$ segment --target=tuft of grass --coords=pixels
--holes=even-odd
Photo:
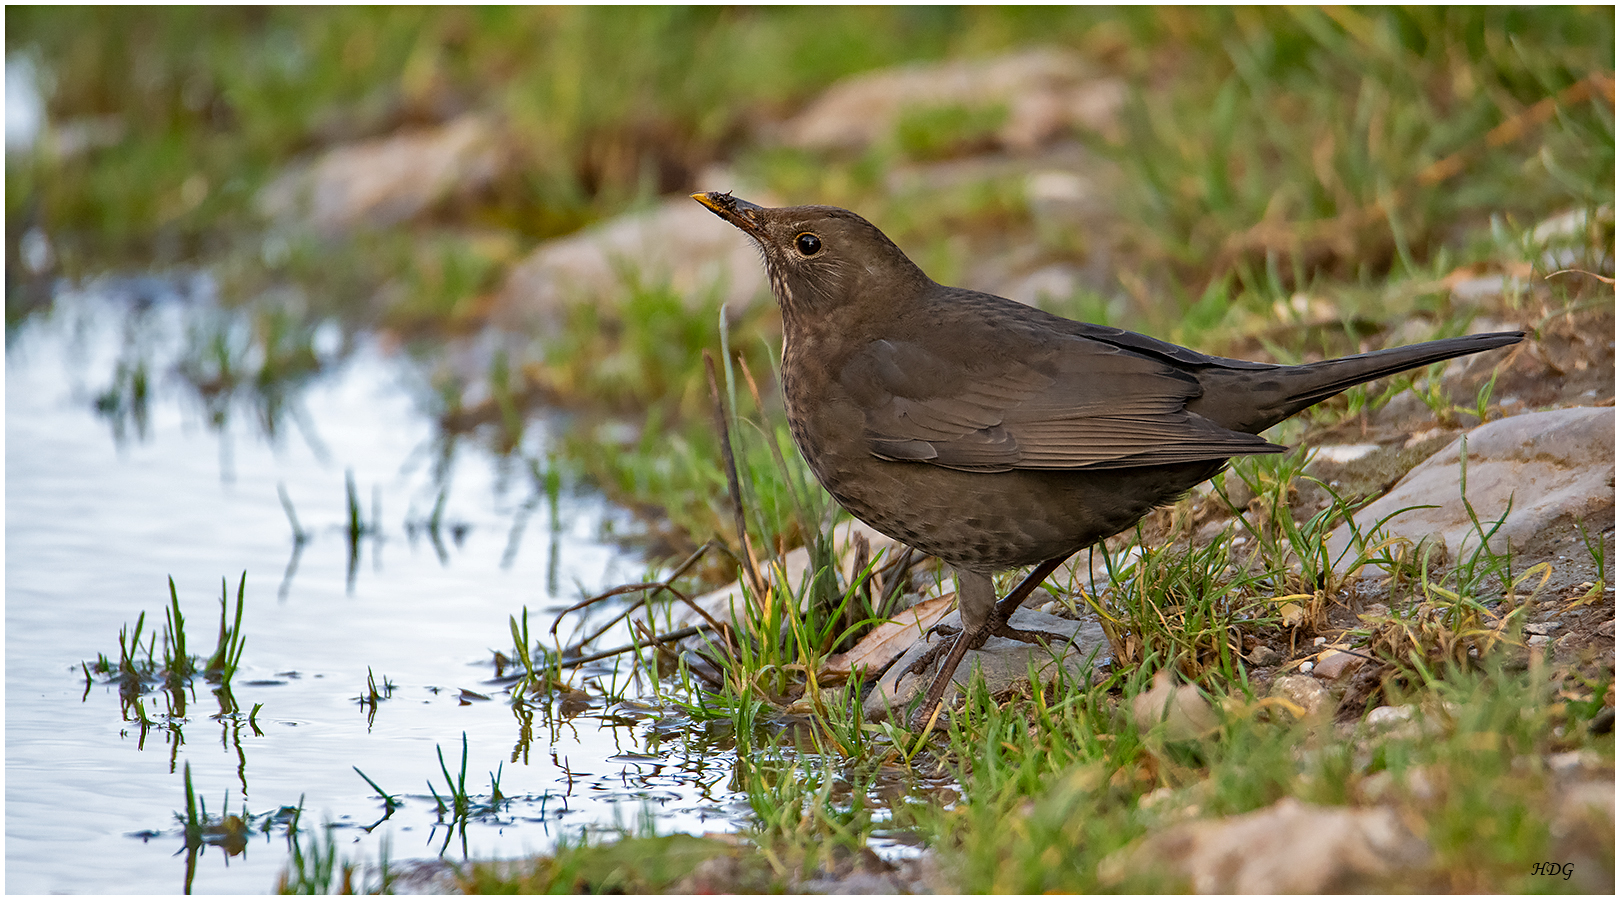
[[[567,894],[610,893],[646,894],[685,891],[765,892],[782,890],[783,884],[758,855],[722,838],[680,834],[656,835],[649,824],[635,830],[619,829],[617,834],[594,838],[583,831],[577,839],[561,836],[551,854],[519,862],[475,861],[458,872],[457,882],[466,893],[563,893]],[[705,862],[725,858],[729,864],[718,868],[728,874],[701,880]]]
[[[1183,50],[1180,70],[1202,74],[1167,91],[1136,94],[1128,105],[1125,165],[1133,214],[1153,226],[1143,237],[1187,273],[1234,271],[1247,284],[1262,284],[1272,271],[1299,285],[1323,269],[1353,274],[1357,265],[1410,267],[1438,225],[1513,209],[1512,214],[1566,203],[1595,206],[1613,192],[1612,111],[1592,89],[1570,89],[1612,68],[1612,35],[1593,43],[1580,35],[1585,26],[1601,29],[1612,13],[1448,9],[1356,11],[1249,9],[1184,11],[1159,15],[1153,24],[1167,32],[1205,30],[1227,34],[1227,41],[1158,46]],[[1557,123],[1543,129],[1533,104],[1551,99],[1557,106]]]
[[[917,826],[934,846],[951,848],[942,859],[952,886],[965,892],[1029,893],[1185,889],[1170,869],[1110,873],[1109,859],[1141,837],[1180,821],[1243,814],[1290,797],[1328,806],[1392,803],[1435,851],[1429,866],[1396,883],[1405,890],[1478,890],[1509,885],[1530,886],[1530,864],[1556,845],[1548,827],[1558,798],[1544,761],[1549,753],[1590,739],[1552,727],[1561,707],[1549,703],[1537,677],[1496,668],[1448,671],[1403,700],[1417,700],[1419,724],[1393,736],[1356,728],[1345,737],[1321,733],[1317,724],[1263,715],[1263,707],[1237,691],[1219,702],[1221,728],[1209,737],[1164,746],[1148,739],[1124,712],[1147,680],[1136,676],[1076,691],[1050,691],[1022,700],[998,703],[981,691],[970,692],[968,706],[949,728],[950,757],[961,782],[961,802],[952,808],[922,808]],[[1419,774],[1436,792],[1402,790]]]
[[[332,825],[326,822],[320,829],[320,837],[310,841],[306,849],[299,826],[304,807],[301,801],[287,826],[289,858],[286,868],[278,875],[275,892],[279,894],[302,895],[346,894],[392,894],[393,875],[390,871],[388,841],[384,839],[376,869],[377,880],[361,879],[362,864],[344,858],[338,851]]]
[[[245,785],[242,807],[240,813],[231,813],[228,793],[217,816],[210,814],[204,797],[194,788],[190,766],[188,761],[181,769],[186,808],[173,814],[184,842],[180,852],[186,855],[184,891],[190,893],[198,861],[209,846],[218,847],[227,858],[242,855],[255,830],[267,834],[277,825],[285,827],[290,841],[296,841],[297,821],[302,808],[302,797],[297,808],[284,807],[262,814],[251,813],[246,807]]]
[[[435,801],[439,823],[446,826],[445,840],[440,849],[441,855],[455,835],[460,834],[465,849],[466,826],[474,819],[496,816],[504,807],[508,799],[500,792],[500,774],[502,766],[490,774],[490,791],[486,799],[479,799],[469,792],[467,780],[468,743],[463,732],[460,769],[453,775],[443,756],[442,747],[435,745],[441,772],[445,779],[446,793],[442,798],[430,779],[427,785]]]
[[[173,579],[169,579],[170,602],[165,611],[161,662],[156,655],[159,634],[149,634],[143,653],[141,643],[145,614],[139,614],[133,629],[126,625],[119,632],[119,658],[116,664],[102,653],[93,664],[87,660],[80,665],[86,676],[86,694],[98,675],[118,684],[123,718],[138,725],[143,738],[150,728],[160,725],[176,732],[188,719],[187,708],[188,696],[194,696],[196,679],[199,674],[209,683],[220,706],[220,716],[238,717],[241,713],[230,687],[245,648],[245,633],[242,627],[246,575],[244,571],[238,588],[234,617],[229,616],[228,583],[222,580],[220,624],[216,648],[207,660],[188,652],[184,616]],[[161,688],[167,708],[160,719],[148,715],[141,696]]]

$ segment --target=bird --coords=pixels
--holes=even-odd
[[[1075,321],[1000,296],[936,283],[878,228],[854,212],[831,206],[762,207],[724,192],[698,192],[690,196],[751,239],[759,251],[783,322],[780,383],[792,438],[818,481],[845,510],[881,533],[950,564],[956,575],[961,626],[911,723],[930,721],[964,655],[994,635],[1030,642],[1039,636],[1008,625],[1010,615],[1068,556],[1133,526],[1153,509],[1172,503],[1237,457],[1284,452],[1259,432],[1353,386],[1393,373],[1520,342],[1522,330],[1461,336],[1299,365],[1270,364],[1212,356],[1124,329]],[[999,600],[991,576],[1028,565],[1035,568]]]

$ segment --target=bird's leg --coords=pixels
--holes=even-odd
[[[1010,627],[1007,620],[1023,602],[1067,557],[1057,557],[1038,564],[1006,597],[997,602],[992,582],[987,574],[958,570],[958,604],[962,625],[912,722],[920,724],[930,721],[954,674],[968,650],[980,648],[992,634],[1032,643],[1042,637],[1065,639],[1060,635],[1021,631]],[[933,654],[928,654],[918,662],[925,664]],[[919,665],[913,664],[911,671],[917,670]]]
[[[987,627],[994,612],[995,597],[993,585],[988,575],[958,570],[958,609],[962,627],[953,629],[949,626],[935,625],[931,631],[948,637],[954,635],[959,638],[948,645],[942,642],[931,648],[911,663],[903,674],[915,674],[925,671],[943,654],[948,655],[941,671],[948,673],[954,671],[965,651],[982,645],[991,632]],[[976,640],[962,641],[962,635],[969,635],[977,629],[985,631]]]
[[[1066,636],[1037,631],[1028,631],[1012,628],[1008,623],[1013,613],[1019,608],[1032,592],[1066,560],[1068,556],[1060,556],[1040,562],[1008,595],[997,602],[991,620],[994,625],[994,634],[1032,644],[1042,638],[1064,640]]]
[[[992,620],[996,610],[996,598],[993,584],[988,574],[958,569],[958,609],[962,627],[955,637],[926,695],[923,703],[913,716],[912,723],[920,729],[928,726],[952,677],[968,650],[982,646],[993,631]],[[917,661],[925,664],[932,652]],[[915,672],[919,667],[914,664],[910,669]]]

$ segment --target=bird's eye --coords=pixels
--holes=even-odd
[[[800,254],[807,257],[816,255],[822,248],[822,243],[819,237],[813,233],[805,232],[797,235],[795,243],[797,249]]]

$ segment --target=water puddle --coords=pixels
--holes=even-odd
[[[246,813],[240,839],[204,848],[189,878],[195,892],[261,893],[270,890],[288,860],[287,811],[302,804],[305,841],[331,821],[338,852],[351,861],[424,857],[512,857],[547,850],[559,835],[653,819],[660,833],[733,830],[747,803],[727,788],[729,743],[668,709],[565,697],[527,708],[511,706],[492,662],[495,651],[510,652],[509,619],[527,607],[536,634],[583,593],[642,577],[641,566],[602,537],[627,518],[589,493],[545,488],[545,422],[532,424],[515,454],[498,457],[470,440],[445,446],[422,399],[427,389],[412,366],[369,341],[318,332],[311,345],[332,370],[281,394],[208,394],[177,373],[180,346],[202,339],[228,345],[242,323],[215,309],[206,276],[113,280],[60,294],[53,307],[8,332],[6,368],[6,890],[27,893],[172,893],[185,887],[185,770],[210,817]],[[192,692],[183,725],[143,729],[123,716],[117,685],[85,678],[79,662],[117,654],[119,631],[144,611],[149,634],[162,624],[172,576],[195,653],[213,647],[224,580],[232,598],[246,570],[243,664],[234,681],[235,700],[255,716],[217,716],[205,685]],[[465,738],[467,793],[489,800],[494,782],[507,802],[450,831],[436,803],[459,771]],[[349,480],[361,518],[375,526],[351,557]],[[358,703],[370,683],[392,685],[373,709]],[[400,803],[392,813],[356,768]],[[298,546],[282,494],[309,538]],[[610,660],[594,671],[605,685],[616,678]]]

